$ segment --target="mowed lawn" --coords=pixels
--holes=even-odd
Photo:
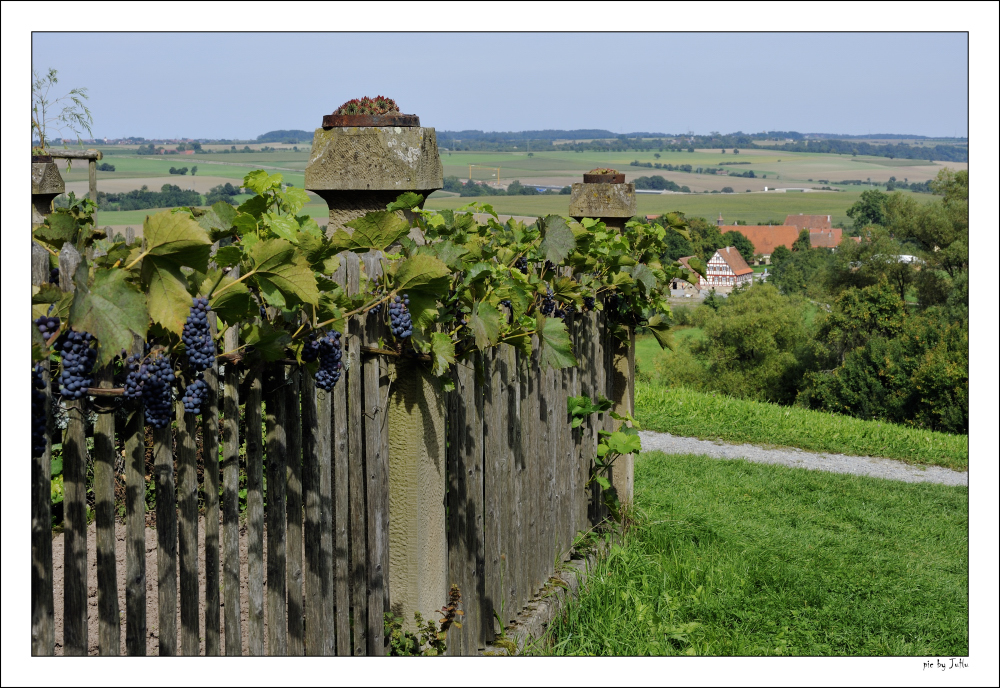
[[[769,465],[649,452],[636,460],[636,525],[591,570],[577,602],[571,602],[532,651],[540,655],[877,656],[963,656],[969,653],[968,612],[968,488],[923,483],[913,484]]]

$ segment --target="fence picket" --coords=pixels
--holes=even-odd
[[[284,401],[287,455],[287,526],[286,549],[286,583],[288,591],[288,642],[288,656],[302,656],[304,652],[303,560],[302,427],[300,420],[299,396],[301,372],[297,367],[288,366],[286,370],[286,380]]]
[[[387,583],[388,569],[382,566],[387,553],[388,513],[388,494],[383,488],[386,482],[383,472],[387,475],[388,446],[382,443],[381,427],[385,419],[384,401],[382,395],[382,363],[379,356],[373,355],[365,358],[363,365],[364,398],[362,408],[364,416],[367,517],[367,655],[372,656],[384,655],[383,637],[384,633],[384,588]],[[366,333],[369,326],[374,330],[376,318],[371,315],[366,326]]]
[[[286,524],[286,462],[285,413],[284,366],[279,364],[269,364],[266,373],[265,417],[266,427],[267,498],[266,518],[267,546],[266,580],[267,610],[267,651],[269,656],[283,656],[287,654],[286,579],[286,553],[285,546]]]
[[[49,361],[42,363],[46,418],[46,448],[40,457],[33,457],[31,467],[31,541],[32,563],[31,592],[32,596],[32,625],[31,648],[32,656],[51,656],[54,652],[54,608],[51,499],[51,449],[54,425],[51,389],[51,375]],[[32,241],[31,250],[31,280],[33,286],[41,286],[49,282],[50,276],[49,254],[38,242]]]
[[[144,414],[141,401],[126,402],[127,416],[124,428],[126,464],[125,469],[126,491],[125,497],[126,523],[126,652],[129,656],[145,656],[147,648],[146,582],[146,555],[145,538],[146,496]],[[145,346],[140,336],[134,336],[131,353],[142,356]]]
[[[171,428],[153,428],[153,440],[156,499],[158,623],[159,656],[175,656],[177,652],[177,522],[174,474],[173,440]]]
[[[332,410],[330,421],[332,426],[333,448],[332,471],[327,483],[332,495],[332,509],[331,514],[335,539],[332,550],[335,560],[331,579],[334,596],[335,611],[333,615],[336,632],[336,656],[351,656],[352,650],[350,627],[350,587],[351,583],[350,568],[350,559],[349,456],[347,391],[347,381],[343,376],[331,393],[322,392]]]
[[[197,453],[195,441],[197,426],[196,415],[186,412],[179,399],[176,403],[177,503],[179,513],[178,544],[180,574],[181,653],[185,656],[198,656],[200,649],[199,617],[198,504]]]
[[[261,414],[262,390],[260,369],[252,368],[247,373],[248,390],[244,413],[246,433],[246,481],[247,485],[246,534],[248,546],[248,653],[252,656],[263,656],[265,652],[264,623],[264,570],[263,566],[264,526],[264,498],[262,484],[263,470]]]
[[[220,480],[219,447],[220,424],[219,415],[219,380],[218,365],[214,364],[203,372],[208,392],[201,419],[202,441],[202,453],[204,469],[205,537],[204,565],[205,573],[205,656],[220,656],[220,613],[220,513],[219,494]],[[211,334],[216,335],[217,319],[215,313],[210,312],[208,317]]]
[[[99,408],[94,431],[94,485],[97,538],[98,629],[99,653],[103,656],[119,656],[121,643],[115,546],[115,497],[114,400],[107,407]],[[94,378],[100,388],[112,387],[112,371],[110,366],[102,367]]]
[[[223,402],[224,418],[222,422],[223,456],[222,476],[223,486],[222,505],[223,527],[223,586],[225,654],[229,656],[242,656],[242,642],[240,584],[239,521],[239,485],[240,425],[239,374],[236,363],[226,362],[224,370],[224,385]],[[224,349],[230,352],[238,347],[238,334],[235,327],[230,327],[224,335]]]

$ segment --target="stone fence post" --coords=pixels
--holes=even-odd
[[[52,203],[54,199],[65,191],[65,184],[55,162],[32,162],[31,181],[31,223],[33,229],[43,224],[47,216],[52,213]]]
[[[445,397],[436,380],[423,367],[408,361],[384,361],[392,381],[383,416],[388,424],[389,464],[388,582],[390,609],[401,616],[406,627],[413,631],[414,610],[434,620],[436,611],[446,602],[449,585],[445,502],[446,474]],[[352,233],[344,224],[369,212],[383,210],[401,194],[411,191],[426,196],[443,186],[443,168],[439,156],[434,128],[419,127],[419,119],[411,115],[351,116],[325,116],[324,126],[315,130],[311,153],[305,173],[305,189],[321,196],[329,206],[328,236],[339,229]]]

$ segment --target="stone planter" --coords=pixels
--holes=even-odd
[[[571,197],[569,207],[569,215],[578,220],[586,217],[603,220],[608,227],[623,229],[625,222],[636,214],[637,210],[634,183],[606,182],[593,183],[586,181],[591,175],[584,175],[584,183],[574,183],[571,188]],[[607,177],[624,175],[592,175]]]
[[[45,217],[52,213],[52,203],[55,197],[65,192],[65,184],[57,166],[52,160],[51,156],[32,156],[31,185],[31,200],[32,204],[31,219],[33,229],[44,223]],[[36,162],[36,158],[44,159]]]
[[[341,116],[327,115],[324,119],[324,126],[315,130],[310,159],[305,172],[305,189],[321,196],[330,208],[328,234],[344,227],[344,223],[375,210],[382,210],[404,192],[411,191],[426,196],[443,186],[443,167],[440,161],[434,128],[419,127],[419,118],[413,115],[363,115]],[[399,122],[411,122],[403,127]]]

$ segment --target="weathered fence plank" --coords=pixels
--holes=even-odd
[[[87,456],[86,439],[86,414],[83,400],[64,401],[68,417],[68,422],[63,441],[64,521],[64,626],[63,655],[86,655],[88,650],[87,606],[86,477]],[[83,259],[70,242],[66,242],[59,253],[60,287],[64,292],[74,290],[73,275]]]
[[[201,419],[202,441],[202,453],[204,469],[205,541],[204,563],[205,569],[205,656],[219,656],[221,651],[220,642],[221,621],[220,616],[220,515],[219,494],[220,480],[219,447],[220,424],[219,417],[219,383],[218,364],[213,364],[203,373],[208,391]],[[210,312],[208,317],[211,333],[215,336],[217,323],[216,315]]]
[[[239,372],[235,363],[226,362],[224,372],[224,389],[223,400],[224,418],[222,423],[223,457],[222,461],[223,483],[222,507],[223,517],[223,585],[225,652],[226,656],[242,656],[242,630],[240,588],[239,519],[239,485],[240,425]],[[232,352],[238,345],[238,334],[235,327],[231,327],[224,333],[224,349]]]
[[[42,379],[44,386],[46,421],[46,447],[40,457],[33,457],[31,465],[31,541],[32,563],[31,593],[32,597],[32,623],[31,652],[33,656],[51,656],[54,652],[54,608],[51,497],[51,448],[54,427],[52,405],[50,363],[46,361],[42,364]],[[31,241],[31,279],[33,287],[49,283],[50,275],[49,253],[37,242]]]
[[[267,651],[270,656],[283,656],[287,654],[286,579],[285,537],[286,533],[286,484],[287,478],[286,461],[285,414],[284,365],[269,364],[266,373],[265,417],[266,427],[267,497],[266,522],[267,538],[266,589]]]
[[[344,337],[343,358],[346,363],[343,380],[338,385],[347,384],[348,475],[350,522],[350,567],[352,623],[352,652],[356,657],[367,654],[367,551],[367,495],[364,458],[363,368],[360,349],[364,336],[364,324],[360,318],[351,318],[348,323],[348,336]],[[359,287],[360,262],[356,254],[348,254],[345,290],[350,294],[356,293]]]
[[[97,572],[99,653],[103,656],[119,656],[121,643],[115,546],[115,442],[114,401],[99,409],[94,431],[94,485],[97,537]],[[109,365],[98,370],[95,380],[100,388],[110,388],[112,384],[112,371]]]
[[[252,656],[263,656],[265,652],[264,621],[264,577],[263,558],[264,498],[262,486],[263,468],[261,414],[262,386],[260,370],[253,368],[246,373],[249,379],[247,398],[245,406],[247,507],[246,512],[246,534],[248,546],[248,653]]]
[[[287,527],[286,550],[286,583],[288,591],[288,656],[300,656],[304,654],[303,557],[302,426],[300,420],[299,396],[301,372],[297,367],[288,366],[286,370],[286,383],[284,388],[287,470]]]
[[[387,584],[388,569],[382,567],[388,548],[388,493],[384,489],[388,472],[388,445],[382,443],[381,427],[385,420],[384,400],[382,396],[382,363],[379,355],[366,356],[363,363],[364,402],[363,400],[367,513],[367,655],[380,656],[384,654],[383,638],[384,634],[384,588]],[[370,316],[366,325],[366,335],[370,327],[373,335],[377,322],[375,316]]]
[[[481,607],[483,615],[484,640],[491,640],[501,629],[496,627],[494,614],[500,615],[503,590],[501,585],[503,529],[501,518],[504,505],[502,486],[502,465],[509,455],[507,448],[508,426],[506,422],[506,404],[501,389],[505,384],[500,377],[498,349],[483,353],[484,375],[483,394],[483,505],[484,596]]]
[[[330,592],[323,575],[332,562],[324,562],[321,546],[321,512],[322,506],[321,473],[324,461],[329,451],[330,423],[319,423],[315,385],[311,375],[303,374],[301,385],[302,457],[302,481],[304,497],[304,593],[306,601],[304,651],[307,656],[324,656],[324,637],[333,621],[326,618],[327,598]]]
[[[332,485],[332,519],[335,541],[333,545],[334,561],[332,584],[335,607],[331,620],[336,629],[336,656],[351,656],[352,652],[350,625],[351,589],[350,562],[350,529],[349,484],[350,462],[348,434],[347,382],[343,376],[331,393],[321,392],[329,405],[332,400],[332,412],[333,462],[331,476],[327,483]]]
[[[169,426],[153,429],[153,440],[156,500],[157,562],[158,628],[159,652],[160,656],[173,656],[177,654],[177,522],[174,472],[173,437]]]
[[[177,505],[179,513],[178,544],[180,575],[181,651],[184,656],[198,656],[200,647],[199,620],[198,545],[198,495],[196,434],[197,420],[194,414],[186,413],[182,403],[178,399],[176,406],[177,431],[176,435],[177,459]]]
[[[145,656],[147,647],[146,581],[146,555],[145,538],[146,496],[144,413],[141,401],[127,402],[127,417],[124,429],[126,462],[126,492],[125,497],[126,521],[126,651],[129,656]],[[140,336],[134,336],[131,353],[142,356],[144,352],[144,345]]]

